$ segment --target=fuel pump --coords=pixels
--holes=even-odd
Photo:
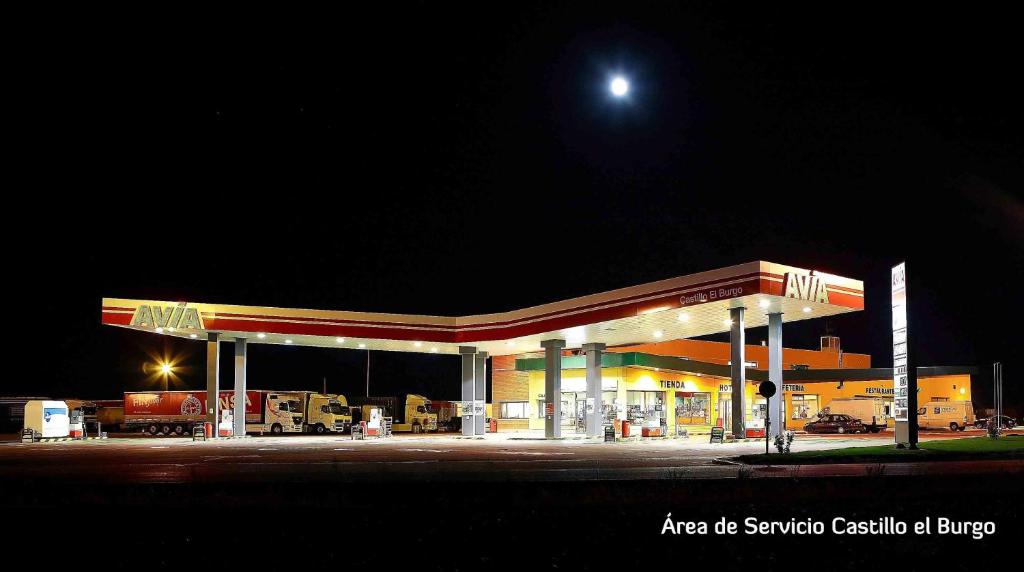
[[[85,437],[84,429],[85,423],[85,415],[82,408],[77,408],[70,411],[69,418],[69,437],[76,439],[81,439]]]

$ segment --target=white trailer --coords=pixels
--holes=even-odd
[[[32,400],[25,403],[24,422],[24,429],[33,429],[35,436],[45,438],[68,437],[70,432],[70,422],[68,406],[64,401]]]

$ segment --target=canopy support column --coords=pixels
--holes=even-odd
[[[591,343],[581,346],[586,355],[586,433],[588,437],[599,437],[603,434],[602,411],[602,373],[601,360],[603,351],[607,346],[602,343]]]
[[[476,397],[476,371],[475,358],[478,348],[466,346],[459,346],[459,352],[461,360],[462,374],[462,436],[475,436],[475,422],[473,414],[473,407]]]
[[[744,406],[745,398],[745,352],[744,307],[730,308],[731,328],[730,336],[731,352],[731,428],[734,438],[745,438],[745,430]]]
[[[566,341],[561,339],[542,340],[541,345],[545,351],[545,439],[559,439],[561,434],[561,351],[566,345]]]
[[[769,436],[774,437],[781,435],[785,428],[785,420],[783,416],[783,378],[782,355],[782,313],[768,313],[768,366],[769,380],[776,385],[776,394],[768,400],[769,421],[771,424]]]
[[[245,422],[246,397],[247,340],[243,338],[236,338],[234,352],[234,392],[233,415],[233,430],[232,432],[235,437],[240,437],[246,435]]]
[[[213,435],[207,435],[207,438],[216,437],[218,433],[219,411],[219,348],[220,334],[215,332],[208,333],[207,349],[207,369],[206,376],[207,380],[206,421],[212,424],[212,431]]]

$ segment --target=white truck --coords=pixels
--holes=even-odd
[[[866,430],[876,434],[890,427],[890,415],[892,404],[891,400],[885,400],[869,397],[834,398],[821,413],[844,414],[861,420]]]

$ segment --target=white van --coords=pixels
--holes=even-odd
[[[918,426],[922,429],[948,429],[952,431],[962,431],[967,427],[973,425],[975,420],[973,405],[971,401],[930,401],[918,407]]]
[[[24,424],[24,429],[32,429],[37,437],[47,438],[56,437],[69,437],[70,423],[68,407],[64,401],[32,400],[25,403]]]

